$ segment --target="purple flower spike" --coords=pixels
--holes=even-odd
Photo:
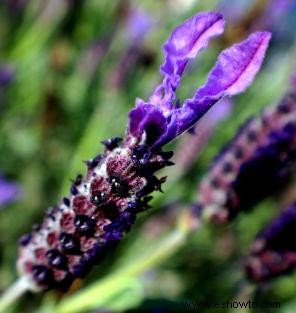
[[[250,253],[245,262],[245,269],[248,277],[253,280],[259,282],[263,282],[290,272],[295,269],[296,263],[296,246],[295,242],[296,230],[296,202],[283,212],[268,226],[258,235],[252,244]]]
[[[242,92],[251,84],[261,65],[272,34],[265,32],[257,32],[250,35],[248,39],[239,44],[235,44],[230,48],[222,52],[219,57],[216,65],[210,73],[207,83],[203,87],[199,88],[195,96],[196,99],[202,99],[209,98],[215,100],[225,96],[232,96]]]
[[[197,206],[197,213],[215,223],[225,223],[234,219],[240,212],[250,210],[256,203],[282,189],[290,180],[296,165],[295,159],[296,153],[296,92],[291,92],[282,99],[278,106],[266,108],[259,117],[251,119],[241,127],[234,139],[223,148],[218,158],[215,159],[211,168],[202,180],[199,186],[199,202]]]
[[[176,89],[179,85],[181,76],[188,61],[206,47],[210,38],[223,32],[224,22],[221,15],[216,13],[201,13],[188,20],[183,24],[177,27],[164,47],[165,61],[161,71],[165,78],[148,102],[137,99],[136,106],[129,114],[130,119],[127,131],[122,141],[117,137],[102,141],[105,147],[103,154],[85,162],[87,166],[86,175],[80,175],[74,180],[67,197],[62,198],[58,204],[48,209],[42,222],[27,235],[21,238],[17,265],[20,274],[29,280],[31,290],[40,291],[52,288],[67,289],[75,278],[83,277],[115,247],[134,224],[137,214],[148,209],[153,191],[161,191],[161,186],[167,177],[156,177],[156,171],[173,164],[170,160],[174,152],[162,151],[162,146],[192,126],[217,100],[203,98],[198,102],[194,97],[192,105],[187,101],[183,107],[174,102]],[[259,66],[259,59],[256,69],[246,76],[242,69],[241,76],[247,77],[245,87],[250,83],[250,76],[254,76]],[[237,53],[234,57],[235,64],[240,64]],[[250,51],[256,52],[251,44],[247,43],[245,49],[250,44]],[[263,48],[259,56],[263,58]],[[248,71],[251,67],[245,66]]]
[[[157,87],[148,102],[138,99],[136,107],[130,113],[130,122],[127,139],[133,142],[142,142],[148,139],[147,145],[153,149],[161,147],[192,127],[217,101],[226,96],[232,96],[244,91],[251,84],[263,61],[271,36],[269,32],[257,32],[251,35],[244,41],[231,47],[221,53],[215,66],[209,75],[207,83],[198,89],[194,97],[185,101],[183,106],[175,102],[175,91],[180,86],[181,77],[188,62],[207,46],[210,39],[222,33],[224,28],[224,21],[220,13],[200,13],[184,22],[173,31],[171,37],[164,45],[165,61],[161,68],[161,72],[164,76],[163,82]],[[149,136],[146,130],[153,130],[153,136]]]

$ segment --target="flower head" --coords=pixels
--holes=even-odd
[[[224,222],[231,220],[242,210],[247,210],[263,198],[272,194],[282,187],[289,179],[292,173],[292,170],[295,165],[296,145],[296,93],[292,92],[283,99],[278,106],[267,108],[258,118],[254,118],[248,121],[238,132],[237,136],[223,149],[221,153],[216,159],[209,172],[202,181],[199,188],[199,201],[196,207],[198,213],[208,217],[211,221]]]
[[[135,221],[137,213],[147,209],[153,191],[161,191],[161,186],[165,181],[165,177],[159,178],[154,175],[156,171],[172,164],[170,159],[174,153],[160,150],[163,145],[194,125],[197,120],[216,102],[224,96],[230,96],[242,91],[249,85],[260,67],[271,34],[263,32],[253,34],[244,42],[222,52],[205,85],[199,89],[192,99],[186,100],[183,107],[177,107],[174,102],[176,90],[180,83],[180,79],[189,60],[206,47],[210,38],[222,33],[224,25],[222,15],[215,13],[200,13],[186,21],[175,29],[170,38],[164,45],[165,61],[160,70],[164,77],[162,82],[155,90],[148,103],[138,98],[136,108],[129,113],[130,120],[124,141],[117,137],[102,142],[105,146],[104,153],[86,162],[87,172],[85,176],[79,175],[72,184],[69,197],[63,198],[59,204],[48,209],[42,223],[33,229],[31,233],[21,238],[18,265],[19,272],[30,281],[32,290],[42,290],[50,288],[60,288],[67,289],[75,278],[82,277],[96,264],[119,242]]]
[[[294,203],[271,222],[271,224],[264,229],[256,238],[252,244],[250,254],[245,260],[245,269],[249,278],[255,281],[260,282],[266,281],[272,278],[291,272],[296,267],[296,245],[294,240],[296,233],[296,203]]]
[[[270,39],[270,34],[266,32],[257,32],[251,35],[246,40],[227,49],[221,53],[216,64],[210,73],[206,84],[197,90],[193,98],[185,100],[183,106],[179,106],[175,98],[176,89],[180,86],[181,79],[188,62],[206,48],[210,39],[222,33],[224,29],[224,21],[221,15],[217,13],[200,13],[186,21],[175,29],[167,42],[163,46],[165,60],[160,70],[164,80],[156,88],[147,102],[137,98],[136,107],[129,114],[130,119],[128,132],[130,136],[139,141],[145,139],[151,148],[159,148],[193,126],[207,110],[223,97],[235,95],[243,91],[250,85],[261,65]]]

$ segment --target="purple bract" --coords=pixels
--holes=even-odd
[[[130,121],[128,131],[128,138],[133,138],[138,142],[145,140],[152,149],[159,148],[193,126],[209,108],[213,106],[217,101],[226,96],[233,96],[245,90],[252,82],[262,63],[271,35],[267,32],[257,32],[252,34],[246,40],[223,51],[220,55],[216,64],[210,73],[206,84],[198,89],[193,98],[185,100],[182,107],[175,100],[175,92],[180,85],[181,77],[189,61],[206,48],[210,39],[222,33],[224,29],[224,21],[220,13],[199,13],[186,21],[175,29],[163,48],[165,56],[165,60],[161,67],[161,73],[164,77],[162,82],[155,89],[148,102],[137,98],[136,107],[129,113]]]

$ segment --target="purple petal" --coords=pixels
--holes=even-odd
[[[140,138],[145,131],[146,137],[146,144],[152,144],[165,132],[166,128],[166,119],[161,111],[155,106],[150,104],[142,103],[138,101],[138,106],[129,113],[130,122],[129,125],[129,132],[134,136]]]
[[[221,34],[224,30],[224,21],[222,16],[220,13],[210,12],[202,12],[190,18],[179,26],[176,27],[168,41],[165,43],[163,48],[166,57],[168,57],[174,61],[175,64],[177,60],[183,60],[191,58],[195,58],[198,53],[207,47],[209,40],[213,37]]]
[[[16,200],[20,197],[21,193],[21,189],[20,189],[19,185],[16,184],[8,181],[1,176],[0,177],[0,206],[7,204]]]
[[[271,36],[270,32],[256,32],[249,36],[246,40],[239,44],[235,44],[230,48],[223,51],[220,55],[217,63],[209,75],[207,83],[203,87],[199,88],[195,96],[195,99],[211,98],[211,99],[216,100],[227,95],[232,96],[244,91],[252,82],[258,71],[263,61]]]
[[[237,94],[245,90],[251,84],[261,65],[271,36],[269,32],[258,32],[249,36],[249,38],[239,44],[234,45],[230,48],[222,52],[219,57],[216,65],[209,75],[207,83],[197,91],[193,99],[189,99],[185,101],[183,107],[176,112],[172,113],[172,118],[167,130],[153,146],[159,146],[163,145],[190,128],[218,101],[223,97]],[[173,121],[176,125],[172,125]],[[170,129],[174,128],[174,132]]]
[[[224,25],[225,23],[221,14],[213,12],[202,12],[190,18],[175,29],[167,42],[163,45],[165,60],[161,67],[161,72],[164,76],[163,82],[158,86],[150,99],[150,103],[167,106],[167,103],[174,100],[174,93],[180,84],[180,78],[189,60],[196,57],[199,52],[206,48],[211,38],[220,35],[224,30]]]

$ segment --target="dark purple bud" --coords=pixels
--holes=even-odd
[[[87,236],[92,236],[95,230],[95,222],[91,217],[84,215],[78,215],[75,217],[75,221],[74,221],[76,229],[80,234]]]
[[[115,204],[111,202],[102,207],[100,209],[108,219],[112,221],[117,218],[119,213],[118,208]]]
[[[68,198],[64,197],[63,199],[63,203],[67,206],[70,206],[70,200]]]
[[[104,205],[106,202],[107,198],[107,194],[104,192],[98,192],[92,195],[91,196],[90,200],[94,205],[99,207],[100,206]]]
[[[72,185],[70,191],[72,195],[77,195],[78,194],[78,190],[75,185]]]
[[[79,186],[82,182],[83,181],[83,177],[80,173],[79,176],[78,174],[76,178],[73,182],[73,183],[75,186]]]
[[[111,151],[119,146],[119,144],[122,140],[122,138],[118,137],[113,137],[115,138],[111,138],[107,140],[105,140],[101,142],[105,147],[106,149]]]
[[[89,160],[85,161],[86,166],[87,164],[88,169],[92,170],[93,169],[99,165],[103,158],[103,156],[101,155],[97,155],[96,157],[91,160]]]
[[[37,266],[33,266],[32,271],[33,276],[36,281],[41,285],[47,285],[45,286],[52,284],[54,280],[52,272],[48,267],[41,265],[35,265]]]
[[[77,255],[81,254],[79,241],[74,235],[66,233],[62,233],[59,238],[61,246],[61,248],[65,254],[73,255]]]
[[[127,196],[129,191],[129,186],[127,182],[118,174],[118,175],[110,177],[109,180],[111,187],[112,192],[119,195],[120,196]]]
[[[24,246],[28,245],[32,237],[32,235],[30,234],[26,234],[22,236],[19,240],[19,244],[23,246]]]
[[[148,161],[151,155],[151,153],[147,146],[145,145],[141,145],[135,147],[132,152],[132,160],[135,166],[140,167],[146,164]]]
[[[67,257],[58,250],[56,249],[52,249],[48,251],[47,250],[46,257],[48,261],[48,265],[61,269],[67,269]]]

